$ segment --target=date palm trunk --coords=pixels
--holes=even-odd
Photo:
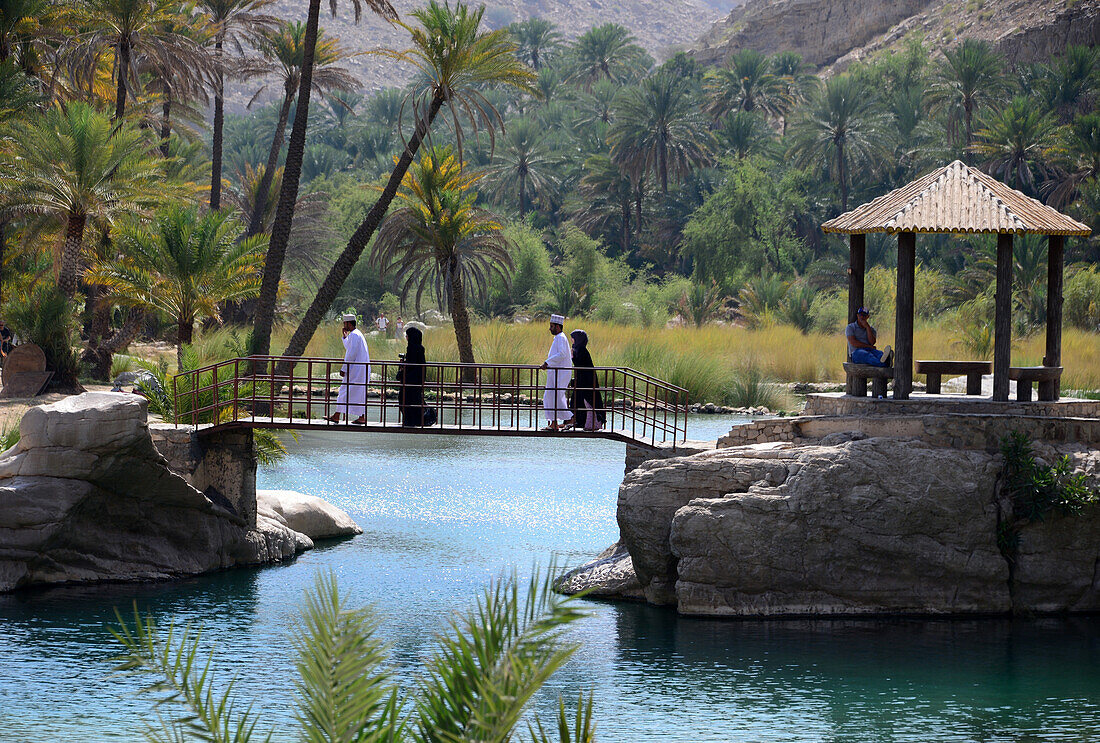
[[[224,92],[224,69],[222,53],[223,49],[223,37],[220,33],[215,43],[215,50],[217,66],[214,89],[214,113],[212,131],[212,146],[211,183],[209,205],[211,210],[216,211],[220,209],[221,184],[223,161]]]
[[[466,302],[465,291],[462,275],[456,260],[452,258],[449,268],[450,278],[450,307],[460,362],[471,366],[476,363],[473,351],[472,339],[469,314]],[[462,376],[464,381],[473,382],[476,378],[476,370],[472,368],[464,368]]]
[[[161,141],[160,150],[163,157],[168,158],[170,153],[169,142],[171,134],[171,112],[172,102],[170,92],[166,89],[165,94],[165,98],[162,104],[162,115],[160,137]]]
[[[289,239],[298,192],[302,161],[304,154],[313,71],[318,31],[320,0],[310,0],[305,35],[298,94],[298,103],[287,152],[279,198],[273,223],[255,315],[252,342],[252,354],[268,355],[270,351],[270,337],[273,325],[276,298]]]
[[[117,121],[122,119],[125,113],[127,90],[126,80],[131,62],[131,51],[128,39],[124,38],[119,42],[118,55],[118,63],[116,97],[113,120]]]
[[[435,93],[423,118],[419,119],[416,127],[379,198],[357,229],[323,281],[283,354],[289,357],[301,356],[320,323],[328,311],[348,276],[372,237],[390,205],[425,136],[429,130],[444,102],[443,93]],[[277,373],[281,375],[289,372],[292,363],[283,361]]]
[[[285,91],[284,97],[265,168],[257,190],[245,237],[249,237],[259,234],[262,230],[264,207],[267,201],[283,142],[290,109],[294,98],[294,89],[288,81]]]
[[[193,329],[194,323],[193,318],[184,318],[182,317],[177,320],[178,331],[177,329],[177,370],[182,370],[182,349],[185,344],[191,345],[193,341]]]
[[[69,213],[65,240],[62,247],[58,280],[58,288],[67,299],[71,300],[75,296],[80,268],[83,235],[87,219],[87,215],[80,213]]]

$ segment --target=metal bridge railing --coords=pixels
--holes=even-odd
[[[506,435],[527,435],[545,426],[542,401],[547,377],[539,367],[525,365],[438,363],[407,365],[402,361],[370,361],[368,381],[348,384],[365,395],[366,430],[401,428],[403,423],[400,404],[404,394],[421,392],[425,409],[434,409],[437,422],[433,429],[451,433],[496,433]],[[305,357],[252,356],[232,359],[174,376],[173,384],[175,423],[192,425],[310,428],[330,424],[324,419],[341,412],[341,424],[350,423],[344,406],[337,404],[343,360]],[[607,420],[598,435],[649,445],[685,441],[688,400],[687,390],[629,368],[595,367],[596,385],[590,390],[601,398],[598,410]],[[402,384],[405,367],[416,367],[409,379],[423,378],[423,384]],[[574,415],[570,409],[558,410],[556,401],[553,408],[558,421]],[[576,400],[577,391],[572,386],[567,392],[567,400]],[[575,424],[579,431],[585,422],[581,418]]]

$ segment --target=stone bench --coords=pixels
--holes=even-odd
[[[846,373],[846,395],[864,397],[867,393],[867,379],[872,379],[872,395],[877,398],[886,396],[887,381],[894,378],[894,369],[890,367],[880,367],[846,362],[842,365]]]
[[[1030,401],[1032,397],[1032,382],[1039,382],[1038,399],[1042,401],[1053,401],[1058,399],[1058,383],[1064,367],[1053,367],[1040,366],[1036,367],[1009,367],[1009,379],[1017,381],[1017,401]]]
[[[952,375],[965,375],[967,379],[966,395],[982,395],[982,375],[992,374],[993,368],[992,362],[982,361],[916,360],[915,365],[915,373],[926,375],[927,379],[926,393],[931,394],[940,394],[943,374]]]

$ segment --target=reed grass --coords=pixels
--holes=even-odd
[[[844,382],[845,341],[840,333],[802,332],[791,326],[769,322],[755,329],[718,325],[701,327],[653,328],[584,320],[568,327],[582,326],[590,335],[589,347],[597,366],[626,366],[686,388],[693,401],[733,405],[746,396],[735,385],[751,369],[761,382]],[[551,341],[544,323],[513,324],[494,322],[473,327],[475,356],[480,363],[541,364]],[[1063,333],[1063,389],[1100,390],[1100,335],[1068,327]],[[964,341],[963,332],[951,316],[938,321],[919,324],[914,333],[914,358],[960,360],[973,358]],[[451,326],[432,327],[424,334],[427,354],[430,361],[458,362],[458,352]],[[1041,333],[1013,340],[1013,365],[1039,365],[1045,352],[1045,335]],[[307,347],[307,355],[334,358],[344,354],[338,326],[319,332]],[[394,359],[405,349],[403,343],[368,335],[371,358]],[[292,329],[278,328],[272,343],[273,352],[281,352]],[[894,343],[892,331],[880,334],[879,346]]]

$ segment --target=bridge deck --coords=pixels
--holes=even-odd
[[[195,427],[199,434],[234,429],[268,429],[326,431],[350,431],[366,433],[390,433],[476,436],[506,436],[513,437],[601,439],[633,444],[648,448],[656,448],[648,440],[641,440],[628,429],[591,431],[572,429],[564,431],[550,431],[529,427],[503,428],[480,427],[468,425],[440,424],[424,427],[408,427],[395,423],[382,423],[374,420],[364,424],[333,423],[322,419],[306,421],[300,418],[270,417],[258,417],[216,424],[201,424]]]

